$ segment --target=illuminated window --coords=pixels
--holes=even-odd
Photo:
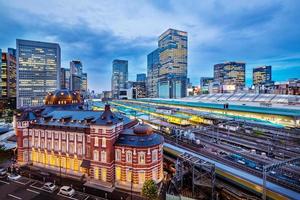
[[[98,167],[94,167],[94,179],[97,179],[98,181],[99,177],[99,168]]]
[[[98,137],[95,137],[94,142],[94,146],[97,147],[98,147],[98,143],[99,141]]]
[[[40,141],[40,145],[41,149],[44,149],[45,148],[45,144],[44,139],[41,139]]]
[[[127,151],[126,154],[126,162],[127,162],[131,163],[132,161],[132,152],[131,151]]]
[[[156,149],[152,151],[152,162],[154,162],[158,160],[158,150]]]
[[[77,137],[79,142],[83,141],[82,140],[82,135],[80,134],[79,133]]]
[[[132,169],[127,169],[126,172],[126,180],[127,182],[131,182],[132,178]]]
[[[66,142],[62,142],[61,146],[61,150],[64,154],[66,151]]]
[[[102,147],[105,148],[106,146],[106,138],[104,136],[102,139]]]
[[[99,161],[99,152],[96,150],[94,150],[93,153],[93,160],[95,161]]]
[[[120,167],[116,167],[115,169],[116,179],[117,181],[121,179],[121,168]]]
[[[61,137],[64,141],[66,138],[66,134],[64,132],[61,134]]]
[[[47,143],[47,149],[50,151],[52,148],[52,144],[51,140],[48,140]]]
[[[116,161],[121,161],[121,150],[119,149],[118,148],[115,152],[115,157]]]
[[[101,151],[101,162],[106,162],[106,151]]]
[[[145,164],[145,153],[143,152],[139,152],[138,155],[138,163],[141,164]]]
[[[69,140],[72,141],[74,140],[74,135],[75,134],[71,133],[69,135]]]
[[[144,171],[140,171],[138,172],[139,184],[142,185],[145,181],[145,172]]]
[[[107,173],[107,169],[105,168],[101,168],[101,180],[105,182],[106,182]]]

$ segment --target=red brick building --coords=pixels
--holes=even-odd
[[[146,179],[153,179],[158,183],[162,180],[163,176],[162,166],[163,162],[162,148],[163,142],[163,137],[153,132],[149,126],[143,125],[136,125],[128,118],[119,114],[112,112],[107,104],[103,112],[83,110],[79,94],[71,92],[67,90],[58,90],[53,93],[49,93],[45,99],[45,105],[41,107],[35,107],[20,110],[16,115],[16,129],[18,149],[18,163],[21,165],[31,164],[42,169],[51,171],[80,177],[84,175],[87,180],[87,184],[97,185],[110,188],[118,187],[130,190],[140,191],[143,184]]]

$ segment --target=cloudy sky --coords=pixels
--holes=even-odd
[[[201,76],[212,76],[212,68],[215,63],[226,61],[243,61],[247,63],[247,83],[251,84],[252,67],[262,65],[273,65],[273,80],[283,81],[289,78],[300,78],[300,0],[209,0],[205,1],[167,0],[160,1],[126,0],[122,1],[108,0],[49,0],[45,1],[33,0],[0,0],[1,15],[0,20],[0,48],[15,47],[15,38],[55,42],[59,43],[62,50],[62,67],[68,67],[71,59],[80,59],[83,63],[84,69],[88,74],[89,88],[98,92],[110,89],[111,66],[113,59],[127,59],[129,63],[129,79],[134,80],[137,73],[146,72],[146,55],[157,47],[157,37],[168,28],[180,29],[188,32],[188,72],[193,84],[198,85]]]

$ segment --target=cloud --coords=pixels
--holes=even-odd
[[[274,68],[274,73],[280,73],[280,69],[285,71],[285,77],[277,76],[281,79],[286,79],[290,76],[294,76],[293,72],[289,73],[287,69],[295,68],[300,65],[299,55],[300,49],[300,32],[298,20],[300,16],[299,10],[300,2],[295,0],[269,0],[261,1],[257,0],[247,1],[233,0],[229,2],[225,0],[187,1],[180,0],[176,1],[156,1],[94,0],[80,0],[76,1],[66,0],[61,1],[55,0],[42,1],[30,0],[24,1],[12,0],[8,1],[0,1],[2,13],[0,27],[0,48],[15,46],[15,39],[19,38],[54,42],[58,42],[61,46],[62,52],[62,66],[67,68],[71,59],[81,59],[89,78],[89,87],[97,91],[110,89],[110,82],[112,59],[129,59],[129,77],[134,80],[136,73],[146,72],[146,55],[156,48],[158,35],[170,27],[187,31],[189,43],[188,48],[188,67],[189,75],[193,83],[198,84],[200,76],[212,76],[212,66],[216,63],[229,60],[242,60],[248,63],[247,68],[248,79],[252,76],[251,69],[257,65],[272,64]],[[285,57],[294,59],[282,59]]]

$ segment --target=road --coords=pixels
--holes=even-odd
[[[91,196],[91,195],[79,192],[76,191],[74,195],[72,197],[68,197],[63,195],[59,193],[59,188],[57,188],[52,192],[47,190],[43,188],[43,183],[35,180],[31,180],[31,179],[24,177],[22,177],[16,181],[10,181],[6,179],[8,178],[0,178],[0,199],[13,200],[39,200],[41,199],[46,200],[50,199],[63,200],[92,200],[97,199],[102,200],[102,198],[98,197]]]

